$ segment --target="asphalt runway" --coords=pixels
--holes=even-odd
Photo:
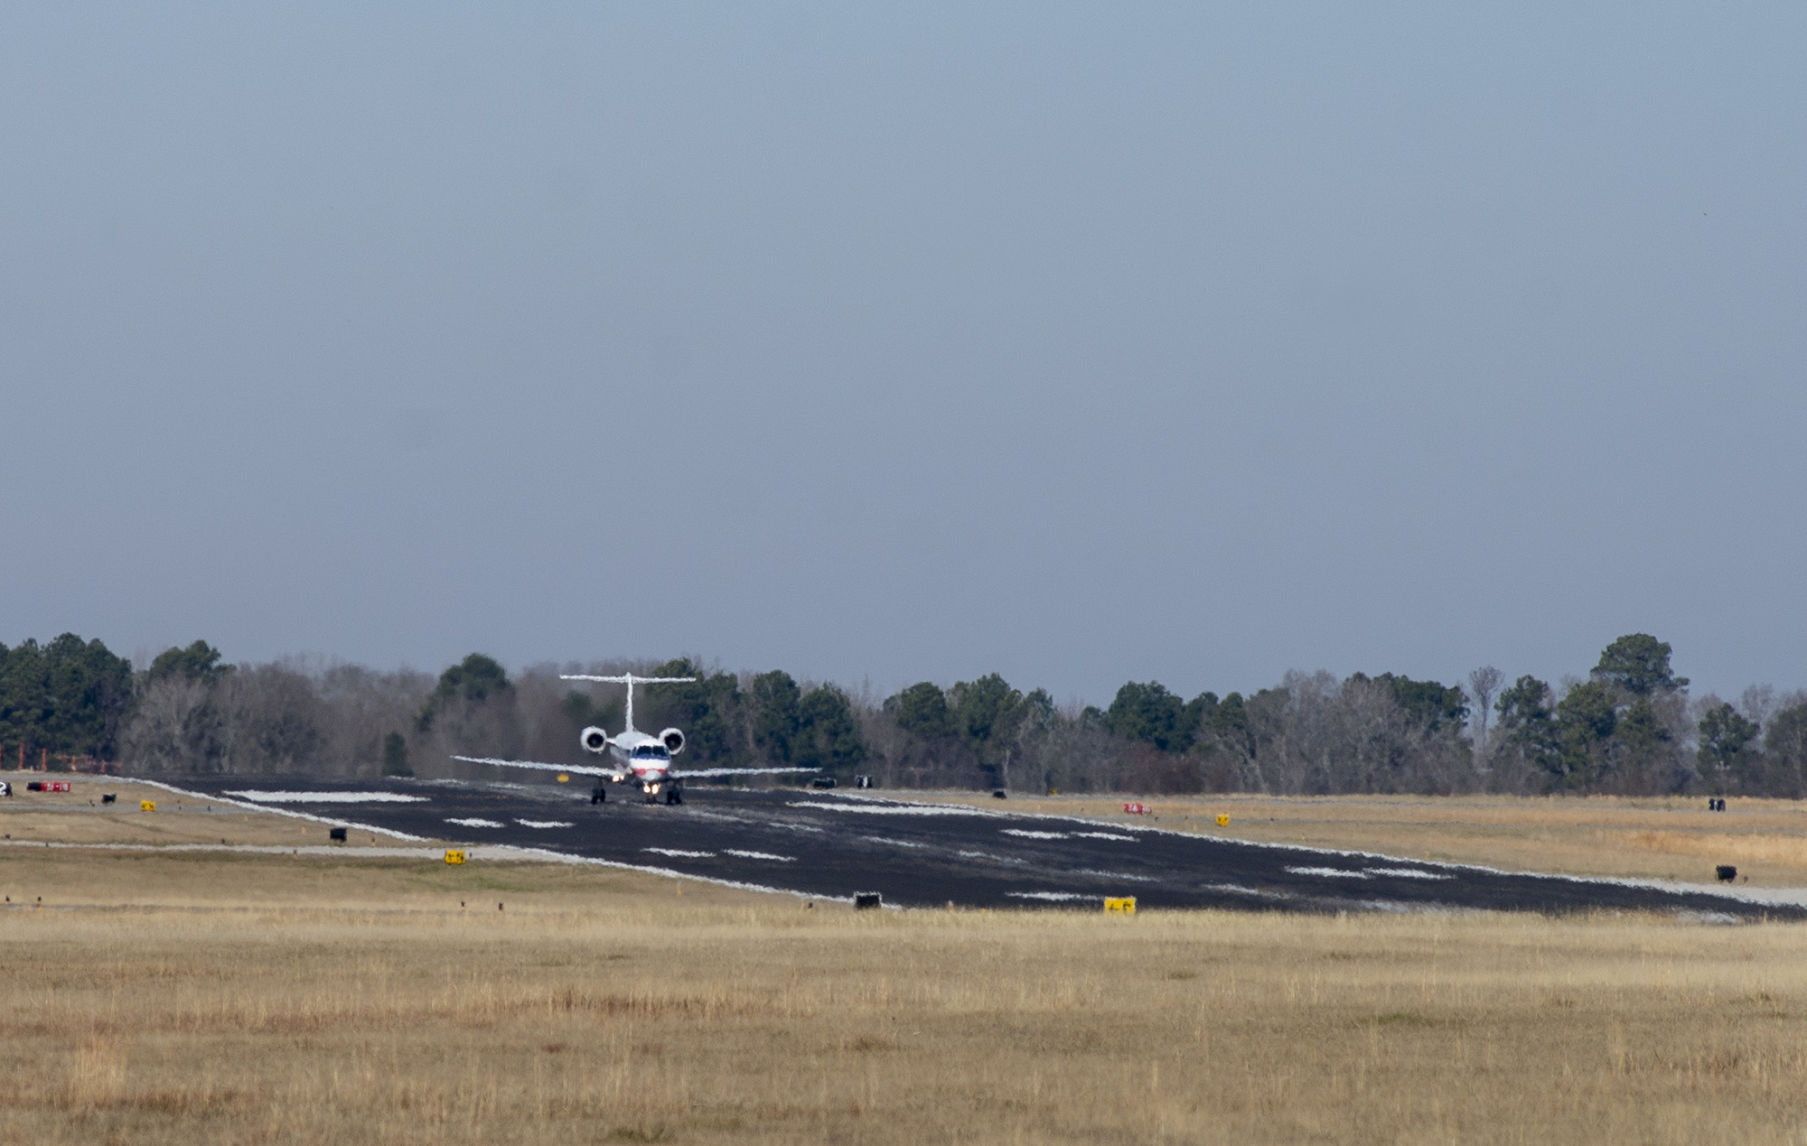
[[[915,907],[1098,907],[1104,897],[1135,896],[1140,908],[1215,908],[1317,912],[1362,911],[1493,910],[1559,913],[1600,910],[1673,912],[1720,920],[1807,920],[1807,910],[1794,904],[1757,902],[1739,894],[1635,882],[1521,874],[1344,852],[1253,844],[1132,825],[896,800],[812,790],[688,786],[683,806],[648,805],[636,794],[612,785],[607,803],[592,806],[584,777],[566,784],[457,782],[394,779],[338,783],[259,777],[184,780],[177,787],[198,794],[426,839],[538,849],[577,861],[598,861],[831,900],[876,890],[888,905]]]

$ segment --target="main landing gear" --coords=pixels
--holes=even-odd
[[[607,792],[604,786],[599,784],[592,788],[591,801],[592,805],[605,803],[607,798]]]

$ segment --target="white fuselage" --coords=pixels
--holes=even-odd
[[[610,759],[621,767],[618,782],[624,781],[630,775],[643,785],[660,783],[665,779],[672,765],[671,753],[657,737],[630,729],[610,739],[608,746]]]

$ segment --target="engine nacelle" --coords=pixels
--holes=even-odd
[[[659,734],[659,738],[671,755],[675,756],[681,752],[686,742],[685,734],[678,728],[672,727],[664,730]]]
[[[596,726],[585,727],[580,736],[580,741],[583,748],[587,751],[594,753],[602,753],[607,750],[609,739],[608,735],[603,728]]]

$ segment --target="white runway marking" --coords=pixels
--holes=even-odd
[[[445,821],[451,824],[468,827],[499,828],[506,826],[503,822],[477,817],[467,818],[449,818]]]
[[[551,829],[568,828],[574,826],[572,822],[531,820],[516,818],[515,823],[532,829]]]
[[[340,791],[334,792],[314,792],[231,790],[225,794],[258,803],[385,803],[426,802],[426,797],[396,793]]]
[[[1371,867],[1364,869],[1367,874],[1374,875],[1431,880],[1446,880],[1454,877],[1450,875],[1408,868]]]
[[[994,862],[1015,865],[1024,865],[1026,860],[1019,858],[995,855],[976,850],[961,850],[956,853],[959,858],[970,859],[982,859]]]
[[[1138,882],[1156,882],[1155,877],[1088,869],[1073,872],[1078,875],[1109,879],[1115,881]]]
[[[1041,831],[1010,828],[1012,829],[1002,829],[1001,834],[1034,839],[1054,840],[1069,838],[1068,833],[1061,832]]]
[[[812,801],[796,801],[787,803],[789,807],[875,815],[942,816],[993,816],[998,814],[977,809],[948,805],[907,805],[868,803],[863,802],[843,804]]]
[[[859,838],[869,842],[906,848],[921,848],[927,846],[921,843],[867,835]]]
[[[1299,875],[1359,879],[1364,880],[1370,878],[1365,872],[1323,867],[1297,866],[1288,866],[1283,869],[1289,873]]]
[[[1098,895],[1064,892],[1030,891],[1032,892],[1011,891],[1006,893],[1007,897],[1057,902],[1095,900],[1100,899]]]
[[[733,849],[724,849],[723,854],[742,858],[783,862],[795,862],[795,857],[752,851]]]
[[[1284,900],[1293,898],[1285,893],[1256,889],[1228,883],[1206,884],[1205,889],[1266,899]]]
[[[1072,833],[1075,837],[1083,838],[1100,839],[1133,842],[1137,842],[1137,837],[1112,832],[1095,831],[1091,832],[1080,832]]]
[[[714,853],[706,851],[660,848],[662,847],[647,847],[640,850],[649,853],[679,858],[711,858]]]

